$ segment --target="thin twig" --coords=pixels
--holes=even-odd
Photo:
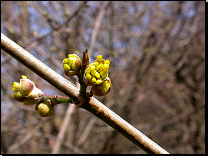
[[[90,131],[92,128],[96,120],[96,118],[94,117],[92,118],[91,118],[86,127],[84,130],[84,131],[79,139],[77,144],[78,146],[82,145],[85,141],[87,137],[90,132]]]
[[[2,126],[1,129],[1,133],[5,133],[6,131],[6,133],[10,132],[19,131],[23,129],[25,129],[29,127],[34,127],[38,125],[38,123],[39,125],[41,121],[37,120],[39,121],[34,122],[30,123],[32,122],[28,123],[22,125],[10,127],[6,127]],[[42,120],[43,122],[44,123],[49,121],[51,119],[47,118],[49,119]]]
[[[84,1],[76,10],[72,15],[68,17],[69,18],[65,21],[67,22],[64,22],[58,25],[53,29],[50,30],[50,31],[43,35],[37,38],[34,38],[29,41],[26,46],[27,47],[28,46],[36,40],[40,40],[46,37],[52,33],[52,32],[61,28],[66,24],[64,23],[66,23],[73,19],[73,17],[75,17],[79,12],[83,7],[84,9],[85,4],[86,6],[87,1]]]
[[[68,124],[70,124],[72,112],[73,114],[75,107],[75,105],[69,105],[66,112],[64,119],[58,134],[56,140],[54,147],[51,153],[52,154],[58,154],[60,148],[63,141],[64,136],[67,128],[68,126]]]
[[[33,135],[37,130],[38,132],[38,129],[42,126],[44,122],[43,122],[39,124],[34,128],[22,139],[14,144],[8,148],[8,152],[12,153],[10,152],[14,150],[17,148],[27,142]]]
[[[79,106],[80,102],[78,98],[79,94],[79,89],[74,86],[73,84],[51,69],[24,49],[8,38],[5,35],[1,34],[1,49],[3,50],[16,59],[33,71],[36,73],[45,80],[65,94],[70,97],[75,104]],[[105,122],[124,136],[136,145],[141,148],[148,153],[163,154],[161,153],[167,154],[168,152],[162,148],[135,128],[116,114],[103,104],[93,97],[90,97],[90,101],[81,106]]]
[[[59,142],[63,143],[61,144],[69,148],[75,152],[76,153],[81,154],[85,154],[82,150],[77,147],[73,145],[68,141],[65,141],[63,140]],[[58,138],[50,134],[45,133],[43,134],[40,132],[38,132],[34,134],[34,136],[38,136],[42,138],[46,138],[54,140],[58,140],[56,139]]]
[[[96,38],[101,22],[104,16],[106,7],[107,7],[110,2],[109,1],[105,1],[101,8],[100,12],[99,13],[95,22],[93,31],[91,37],[90,42],[90,46],[88,52],[89,56],[91,55],[94,48]]]

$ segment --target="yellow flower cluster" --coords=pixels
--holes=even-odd
[[[15,98],[21,98],[23,96],[21,92],[20,91],[20,83],[16,82],[13,83],[13,88],[12,89],[15,93],[11,95]],[[27,79],[27,77],[23,75],[22,76],[21,75],[22,79]]]
[[[79,57],[75,54],[70,54],[69,53],[68,58],[65,58],[62,63],[63,65],[64,71],[65,69],[65,74],[69,76],[73,76],[79,73],[79,72],[81,65],[81,61]]]
[[[101,90],[104,94],[108,93],[108,91],[111,86],[111,82],[107,81],[104,81],[102,84]]]
[[[98,55],[96,60],[92,63],[86,67],[85,72],[85,76],[89,81],[91,83],[87,83],[87,85],[91,85],[92,86],[96,84],[98,85],[104,82],[104,81],[107,77],[108,75],[108,71],[110,63],[110,62],[111,61],[102,59],[102,55]]]
[[[111,89],[111,81],[109,77],[107,77],[102,84],[98,85],[96,85],[92,86],[91,90],[93,94],[94,95],[99,96],[103,96],[108,93],[109,93],[109,92]]]

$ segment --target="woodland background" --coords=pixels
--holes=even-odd
[[[113,86],[111,92],[107,95],[98,99],[116,113],[170,153],[205,153],[205,2],[201,1],[153,2],[148,1],[140,2],[113,2],[59,2],[37,2],[33,1],[23,2],[1,1],[1,32],[35,56],[51,68],[75,84],[77,80],[76,77],[69,78],[65,76],[62,67],[62,61],[69,53],[75,53],[81,57],[84,50],[89,47],[90,63],[100,54],[111,61],[109,73]],[[35,82],[36,86],[48,94],[55,95],[65,95],[59,91],[5,52],[1,50],[1,153],[38,153],[42,154],[50,153],[54,147],[56,137],[62,124],[68,104],[58,105],[55,109],[55,113],[52,117],[44,118],[37,116],[34,106],[25,106],[11,98],[13,82],[19,82],[21,75],[25,75],[30,79]],[[75,108],[64,138],[58,153],[64,154],[75,153],[85,153],[89,154],[98,153],[146,153],[95,116],[83,109]]]

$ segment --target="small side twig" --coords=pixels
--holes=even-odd
[[[52,154],[57,154],[60,148],[63,141],[64,136],[67,128],[70,123],[71,119],[72,112],[74,112],[74,109],[77,107],[74,105],[69,105],[66,112],[64,119],[58,134],[56,138],[56,141],[53,149],[51,153]]]
[[[96,37],[98,33],[100,26],[102,20],[105,14],[105,10],[106,8],[110,3],[109,1],[105,1],[102,6],[100,11],[96,19],[93,30],[90,41],[89,54],[90,55],[91,55],[94,48]]]
[[[73,103],[73,101],[68,97],[57,95],[54,96],[46,94],[41,95],[39,96],[41,97],[35,98],[35,100],[39,100],[44,101],[45,100],[49,100],[55,105],[63,103]]]

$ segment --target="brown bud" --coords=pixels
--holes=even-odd
[[[82,66],[86,67],[89,63],[89,59],[88,52],[87,53],[88,49],[86,49],[83,53],[82,62]]]

